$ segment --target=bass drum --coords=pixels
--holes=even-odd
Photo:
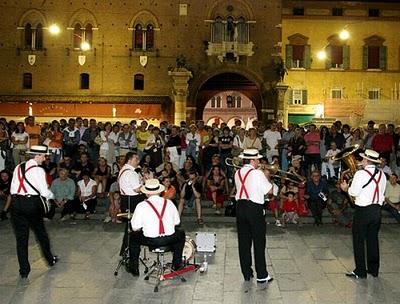
[[[186,239],[182,255],[183,260],[186,262],[193,258],[195,258],[194,257],[196,250],[196,246],[197,248],[195,241],[189,237],[186,237]]]

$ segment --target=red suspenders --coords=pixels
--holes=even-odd
[[[21,191],[21,190],[25,193],[27,193],[27,190],[25,186],[24,185],[24,180],[25,180],[23,176],[22,175],[21,170],[21,166],[19,166],[19,170],[17,170],[18,174],[19,185],[18,190],[17,189],[18,194],[22,194]],[[35,165],[32,165],[25,170],[25,174],[31,169],[37,167],[39,167]]]
[[[246,197],[247,200],[249,200],[249,196],[245,186],[245,182],[249,174],[253,169],[248,170],[245,175],[244,178],[242,178],[241,173],[241,168],[238,172],[238,176],[241,183],[241,185],[239,195],[239,199],[242,199],[242,194],[244,193]]]
[[[377,180],[374,178],[372,178],[372,173],[367,170],[364,169],[365,172],[367,172],[375,183],[376,186],[375,189],[373,198],[372,203],[375,203],[375,197],[376,199],[376,203],[380,202],[379,201],[379,183],[381,179],[382,175],[382,171],[380,169],[378,180]]]
[[[162,220],[164,215],[167,204],[167,200],[165,199],[164,198],[164,202],[162,210],[160,215],[159,213],[152,203],[148,200],[146,200],[146,201],[156,214],[159,220],[159,234],[160,236],[165,235],[165,232],[163,222]]]

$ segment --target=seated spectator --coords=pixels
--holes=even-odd
[[[49,186],[51,185],[53,180],[56,176],[57,172],[57,165],[50,160],[50,156],[46,156],[45,160],[42,164],[41,167],[45,170],[47,183]]]
[[[321,176],[319,170],[314,170],[311,174],[311,180],[307,181],[306,186],[306,193],[304,197],[307,199],[308,206],[311,211],[314,218],[314,225],[318,226],[322,225],[322,214],[323,210],[326,206],[326,203],[329,191],[328,192],[328,187],[326,182],[321,180]]]
[[[58,164],[58,171],[62,168],[66,169],[68,171],[68,175],[71,179],[73,175],[72,172],[74,165],[71,157],[67,155],[65,155]],[[76,181],[75,179],[72,180]]]
[[[74,181],[68,177],[68,170],[65,168],[61,168],[59,171],[59,177],[54,180],[51,185],[51,190],[54,194],[54,200],[57,206],[62,209],[61,216],[61,221],[66,220],[66,215],[71,215],[75,210],[75,205],[74,198],[76,187]]]
[[[143,180],[154,179],[155,174],[153,170],[147,164],[143,164],[141,168],[141,175],[143,179]]]
[[[216,209],[215,214],[221,215],[221,209],[223,209],[224,205],[226,186],[227,181],[223,174],[222,174],[220,166],[212,166],[211,172],[207,178],[207,194],[206,192],[207,199],[212,200],[214,209]]]
[[[124,166],[125,162],[125,156],[123,155],[116,157],[116,162],[113,163],[111,172],[112,178],[113,176],[115,181],[121,169]]]
[[[193,170],[197,172],[193,167],[192,163],[188,161],[185,161],[182,169],[180,169],[176,176],[178,184],[180,189],[182,189],[183,185],[189,178],[189,171]]]
[[[297,212],[298,208],[298,202],[295,197],[295,193],[290,191],[285,194],[286,198],[286,199],[282,201],[282,225],[285,226],[289,223],[298,224],[299,222],[299,216]]]
[[[165,189],[161,196],[174,202],[175,205],[177,205],[176,200],[176,189],[171,183],[171,179],[167,176],[162,179],[162,184],[164,185]]]
[[[68,122],[68,127],[63,130],[63,144],[64,154],[69,155],[73,158],[77,155],[77,148],[79,144],[80,140],[80,131],[75,126],[75,119],[71,118],[70,118]]]
[[[54,120],[51,125],[50,129],[47,135],[49,140],[48,145],[50,154],[50,161],[57,164],[61,159],[62,155],[62,154],[63,132],[61,131],[59,122],[55,120]]]
[[[395,174],[393,172],[389,179],[389,183],[386,184],[385,195],[385,200],[384,204],[382,208],[388,212],[395,218],[398,223],[400,223],[400,186],[397,182],[399,177]]]
[[[278,228],[282,226],[280,221],[279,214],[280,205],[279,204],[279,198],[278,196],[279,192],[279,188],[272,178],[271,174],[271,170],[265,168],[264,173],[268,180],[269,180],[273,187],[272,189],[272,193],[268,194],[267,195],[265,199],[266,205],[267,210],[269,210],[273,213],[275,220],[275,224]]]
[[[117,216],[117,214],[121,212],[120,207],[121,209],[121,197],[119,192],[112,192],[114,193],[110,194],[110,200],[112,201],[109,208],[109,214],[112,222],[115,223],[121,223],[123,222],[119,220]],[[106,219],[105,222],[107,222]]]
[[[82,174],[83,171],[87,171],[90,173],[90,177],[92,175],[94,168],[89,159],[89,157],[87,153],[82,153],[78,162],[76,163],[71,171],[72,176],[75,177],[72,179],[78,180],[82,178],[83,177]],[[98,158],[97,156],[96,159]]]
[[[83,170],[81,173],[82,179],[78,183],[78,192],[77,197],[76,206],[79,206],[76,211],[83,211],[85,214],[85,219],[89,219],[91,213],[94,213],[97,202],[96,196],[97,192],[97,185],[95,181],[91,177],[91,173],[87,170]]]
[[[108,189],[107,188],[108,182],[111,176],[111,169],[109,165],[107,164],[107,160],[103,157],[99,157],[97,166],[94,171],[93,175],[97,185],[98,196],[100,197],[104,197],[105,193]]]
[[[333,223],[337,223],[346,227],[351,228],[352,224],[352,220],[353,214],[347,196],[342,193],[340,186],[340,180],[336,184],[336,189],[331,192],[328,199],[327,204],[327,209],[331,214],[333,218]]]
[[[153,165],[153,161],[150,155],[151,154],[144,154],[140,162],[139,166],[143,168],[143,166],[145,166],[149,167],[152,172],[155,172],[155,167]]]
[[[200,225],[204,224],[202,217],[201,201],[201,197],[202,189],[201,184],[198,179],[198,175],[196,170],[192,169],[188,172],[188,179],[183,183],[182,188],[180,195],[180,199],[178,207],[179,215],[181,216],[185,205],[190,208],[192,208],[194,202],[196,207],[197,217],[197,223]]]
[[[330,179],[336,179],[337,181],[336,171],[334,171],[339,169],[340,163],[339,161],[334,161],[332,158],[337,155],[340,151],[337,147],[335,142],[331,142],[330,144],[330,148],[327,152],[323,160],[321,168],[321,173],[324,178],[325,176],[327,180]]]
[[[2,221],[7,219],[7,213],[11,204],[10,185],[11,187],[11,174],[10,172],[6,170],[2,170],[0,173],[0,201],[3,206],[4,203],[4,206],[1,211],[0,214],[0,220]]]
[[[379,165],[379,166],[383,172],[384,172],[387,178],[389,178],[392,174],[393,173],[391,169],[387,164],[387,159],[383,157],[381,157],[381,161]]]

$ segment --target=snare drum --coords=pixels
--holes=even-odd
[[[195,254],[196,250],[196,244],[194,240],[189,237],[186,237],[186,239],[183,251],[182,256],[185,261],[187,261],[193,258]]]

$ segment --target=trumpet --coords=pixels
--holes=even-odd
[[[303,182],[303,178],[297,174],[288,171],[284,171],[279,168],[279,166],[278,162],[274,162],[271,164],[260,164],[257,169],[264,171],[266,170],[268,171],[271,178],[279,179],[283,179],[294,183],[299,184]],[[225,160],[225,164],[236,169],[240,169],[244,166],[243,165],[240,158],[226,158]]]

